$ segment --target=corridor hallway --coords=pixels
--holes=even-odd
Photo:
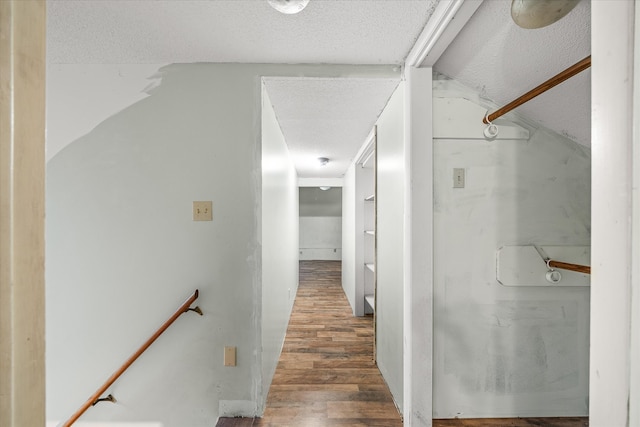
[[[388,388],[373,360],[373,333],[372,316],[354,317],[341,285],[341,261],[301,261],[299,286],[281,355],[268,396],[264,417],[253,425],[267,427],[381,426],[390,427],[403,425]]]
[[[401,427],[402,422],[387,386],[373,361],[373,316],[354,317],[341,286],[341,263],[337,261],[301,261],[299,286],[281,355],[269,393],[263,419],[239,418],[221,418],[216,427],[323,427],[327,426],[356,427]],[[589,425],[587,416],[559,418],[445,419],[433,420],[433,427],[585,427]]]
[[[402,422],[389,390],[373,360],[373,316],[354,317],[341,285],[341,261],[300,261],[300,282],[283,348],[268,395],[266,409],[262,419],[250,420],[221,419],[217,426],[300,427],[348,426],[353,427],[402,427]]]

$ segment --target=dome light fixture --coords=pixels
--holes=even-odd
[[[526,29],[536,29],[551,25],[565,16],[578,4],[580,0],[512,0],[511,11],[512,18],[517,25]]]
[[[308,4],[309,0],[267,0],[271,7],[284,14],[295,14],[301,12]]]
[[[318,160],[321,166],[325,166],[329,163],[329,159],[326,157],[319,157]]]
[[[331,187],[329,186],[320,186],[319,189],[323,191],[326,191],[331,189]]]

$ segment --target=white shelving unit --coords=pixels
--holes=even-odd
[[[375,136],[373,142],[369,155],[362,163],[362,168],[369,171],[361,176],[368,181],[364,183],[364,187],[370,191],[363,200],[363,209],[364,243],[363,247],[364,261],[364,310],[365,314],[375,313],[376,303],[376,207],[376,170]]]
[[[366,141],[357,161],[355,175],[355,230],[356,234],[355,251],[355,284],[353,304],[354,315],[359,316],[375,314],[376,302],[375,303],[376,263],[376,189],[376,137],[374,128]]]

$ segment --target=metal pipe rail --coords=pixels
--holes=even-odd
[[[182,314],[189,311],[194,311],[201,315],[203,314],[199,307],[190,308],[191,304],[199,297],[199,292],[196,288],[194,292],[160,328],[117,370],[116,370],[96,392],[90,396],[88,400],[61,426],[64,427],[69,427],[92,406],[101,401],[108,401],[115,402],[115,398],[111,395],[105,398],[100,398],[107,389],[130,367],[141,354],[145,352],[158,337]]]

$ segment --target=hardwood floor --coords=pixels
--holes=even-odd
[[[341,287],[341,263],[337,261],[300,261],[300,283],[281,356],[270,390],[264,415],[254,426],[268,427],[381,426],[391,427],[403,425],[385,382],[373,361],[373,338],[372,317],[354,317]]]
[[[402,421],[387,386],[373,361],[373,337],[372,316],[354,318],[341,286],[341,267],[338,261],[300,261],[300,282],[282,352],[267,399],[267,407],[262,419],[222,418],[218,421],[217,427],[402,427]],[[588,418],[518,418],[514,419],[461,419],[433,420],[433,427],[588,427]]]

